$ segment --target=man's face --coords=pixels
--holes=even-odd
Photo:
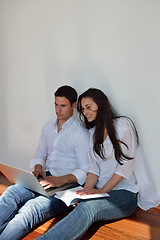
[[[76,105],[76,103],[74,103],[71,105],[70,101],[65,97],[60,97],[56,96],[55,99],[55,110],[57,117],[58,120],[65,122],[71,117],[72,117],[74,109],[75,109]]]

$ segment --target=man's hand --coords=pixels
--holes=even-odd
[[[40,183],[45,190],[51,187],[58,187],[63,185],[67,182],[64,181],[64,177],[62,176],[57,177],[53,176],[45,176],[43,180],[40,181]]]
[[[34,166],[34,170],[33,173],[37,179],[40,175],[42,178],[45,178],[45,174],[43,170],[41,165],[39,164],[38,164]]]

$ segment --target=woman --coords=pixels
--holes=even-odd
[[[91,88],[79,96],[77,108],[80,115],[80,119],[84,122],[87,129],[89,129],[90,135],[90,149],[89,154],[90,166],[86,182],[83,190],[79,191],[78,194],[82,195],[86,194],[109,193],[110,196],[105,198],[93,199],[81,201],[70,214],[58,223],[45,234],[37,239],[54,239],[67,240],[80,239],[84,234],[92,223],[101,220],[115,220],[127,217],[134,213],[137,207],[137,205],[144,209],[148,209],[159,204],[160,200],[154,191],[146,174],[142,166],[141,158],[138,150],[139,141],[136,129],[133,123],[129,118],[120,115],[119,117],[111,105],[107,97],[101,90]],[[150,195],[152,199],[146,198]],[[152,191],[152,196],[148,192]]]

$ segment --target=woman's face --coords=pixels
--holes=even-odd
[[[82,112],[87,119],[89,123],[90,122],[91,122],[95,120],[97,115],[98,106],[93,100],[93,99],[89,97],[84,97],[86,98],[82,98],[81,102],[81,106]]]

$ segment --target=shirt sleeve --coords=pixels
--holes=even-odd
[[[94,151],[93,153],[92,149],[90,149],[89,154],[89,168],[88,172],[92,173],[98,176],[100,175],[100,169],[98,164],[96,160],[96,156],[93,157]],[[92,157],[91,155],[92,153]]]
[[[89,135],[88,130],[84,129],[80,129],[77,133],[75,139],[75,150],[78,164],[78,168],[74,170],[73,170],[72,174],[76,176],[77,180],[80,185],[84,184],[86,179],[89,163],[88,159],[89,141]]]
[[[31,159],[30,164],[31,169],[33,170],[35,165],[38,164],[42,165],[44,171],[46,167],[45,162],[46,164],[47,155],[48,151],[46,143],[45,130],[46,126],[44,125],[43,129],[42,129],[38,145],[33,159]]]
[[[117,169],[116,167],[115,173],[119,175],[125,177],[123,178],[129,179],[134,170],[135,158],[134,160],[137,146],[135,134],[133,130],[131,125],[129,123],[124,129],[123,136],[119,139],[127,145],[127,146],[121,143],[121,148],[124,154],[129,157],[134,158],[130,160],[126,159],[125,159],[122,161],[123,165],[118,164]]]

